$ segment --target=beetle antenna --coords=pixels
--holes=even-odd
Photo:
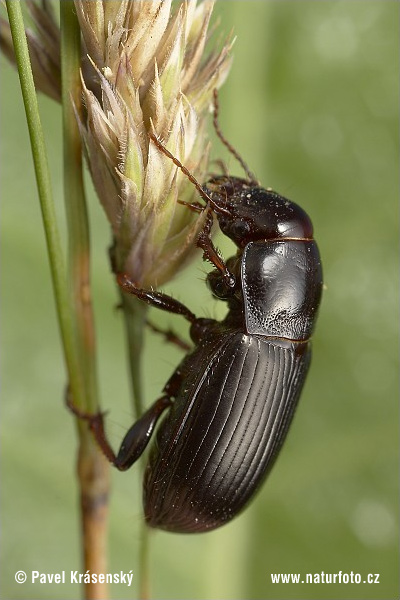
[[[173,162],[184,174],[189,180],[196,188],[200,195],[206,203],[210,205],[213,210],[217,213],[230,215],[230,212],[226,209],[218,205],[214,201],[201,185],[190,171],[165,147],[155,134],[149,132],[149,137],[158,148],[161,151],[169,158],[173,161]],[[181,204],[185,204],[182,201]]]
[[[223,134],[220,128],[218,119],[219,113],[219,109],[218,92],[216,88],[213,91],[213,103],[214,107],[213,118],[213,125],[217,135],[221,142],[225,145],[228,150],[236,159],[240,164],[247,176],[250,184],[255,184],[259,185],[259,182],[255,176],[251,171],[246,163],[240,155],[232,145],[228,141]]]

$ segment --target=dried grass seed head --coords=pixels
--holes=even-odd
[[[92,93],[86,80],[82,82],[87,115],[81,126],[91,173],[97,191],[113,230],[117,268],[128,273],[131,278],[144,286],[159,285],[170,279],[189,257],[203,219],[177,203],[178,198],[190,202],[196,198],[196,192],[188,180],[164,154],[149,141],[149,132],[156,132],[170,151],[202,181],[208,165],[208,146],[205,134],[205,122],[213,90],[221,85],[229,69],[230,42],[204,56],[213,1],[198,3],[194,0],[173,5],[171,0],[104,1],[74,0],[84,40],[100,86],[100,94]]]

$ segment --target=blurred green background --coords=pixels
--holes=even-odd
[[[232,72],[221,94],[221,127],[266,187],[270,186],[299,203],[311,215],[323,260],[326,287],[313,346],[313,363],[291,433],[276,466],[260,494],[244,514],[221,530],[203,535],[185,536],[153,532],[151,553],[152,593],[155,599],[398,599],[397,501],[398,481],[397,335],[398,229],[398,89],[399,3],[387,1],[221,1],[214,12],[222,17],[225,32],[233,27],[237,36]],[[1,298],[2,450],[1,454],[2,598],[79,598],[78,586],[15,584],[14,572],[37,570],[48,573],[80,569],[79,529],[74,471],[76,440],[73,420],[62,405],[65,377],[24,113],[16,75],[2,57],[1,117],[2,265]],[[132,418],[121,317],[114,309],[117,297],[107,262],[108,226],[92,192],[90,199],[93,245],[93,277],[103,406],[109,409],[108,428],[115,448]],[[110,572],[131,571],[137,582],[138,529],[142,516],[139,500],[137,468],[126,474],[113,473],[110,533]],[[166,288],[199,315],[223,316],[224,307],[211,299],[204,282],[205,270],[199,254],[197,261]],[[154,400],[180,358],[179,351],[165,346],[150,332],[146,342],[146,398]],[[41,105],[59,214],[62,221],[60,107],[42,97]],[[380,573],[378,584],[272,584],[271,573],[322,573]],[[187,333],[182,319],[153,312],[153,319]],[[114,584],[110,591],[111,598],[136,598],[136,589]],[[214,143],[213,157],[227,157],[220,143]],[[233,251],[225,239],[217,241],[227,256]],[[239,166],[228,156],[231,172],[241,175]]]

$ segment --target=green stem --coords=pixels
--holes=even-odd
[[[25,109],[30,138],[35,172],[49,259],[58,320],[62,341],[69,382],[76,404],[83,404],[84,395],[84,387],[80,369],[79,357],[76,351],[75,337],[71,312],[64,261],[56,219],[46,151],[28,49],[21,7],[20,0],[6,0],[6,4]]]
[[[144,411],[144,396],[142,370],[142,361],[144,342],[144,331],[148,308],[142,301],[121,292],[121,297],[125,323],[129,362],[129,366],[135,414],[137,419]],[[140,534],[139,565],[139,596],[140,600],[148,600],[150,596],[149,571],[149,529],[143,519]],[[142,475],[144,471],[144,463],[142,459],[140,463]]]
[[[85,379],[86,392],[84,409],[89,412],[98,411],[94,321],[90,293],[90,243],[88,219],[82,172],[82,151],[80,134],[75,113],[80,114],[81,104],[80,64],[81,60],[80,41],[80,29],[74,10],[73,1],[60,2],[61,28],[61,53],[64,165],[64,195],[67,217],[69,249],[69,264],[72,298],[76,319],[76,337],[78,350]]]
[[[80,406],[85,412],[94,413],[99,411],[97,382],[94,323],[90,289],[90,243],[89,228],[82,169],[82,153],[81,140],[75,112],[79,115],[81,111],[81,96],[80,67],[81,61],[80,30],[74,9],[74,4],[71,0],[60,2],[62,92],[64,159],[64,195],[67,219],[69,248],[69,270],[71,286],[71,300],[74,311],[76,344],[85,385],[84,404]],[[107,573],[107,545],[109,481],[109,466],[97,446],[89,429],[78,420],[79,447],[77,468],[81,505],[83,570],[95,573]],[[85,597],[92,600],[108,598],[106,583],[90,583],[85,585]]]
[[[148,309],[147,305],[142,301],[136,298],[121,292],[121,297],[124,316],[127,344],[130,375],[134,410],[136,418],[140,417],[144,410],[145,402],[143,389],[142,366],[142,360],[144,341],[144,330]]]

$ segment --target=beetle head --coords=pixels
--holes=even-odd
[[[313,239],[313,229],[311,221],[307,214],[301,207],[271,190],[262,188],[247,180],[223,175],[215,177],[207,182],[205,189],[213,201],[213,209],[217,216],[221,230],[226,235],[239,247],[243,247],[251,241],[294,238],[307,239]]]

